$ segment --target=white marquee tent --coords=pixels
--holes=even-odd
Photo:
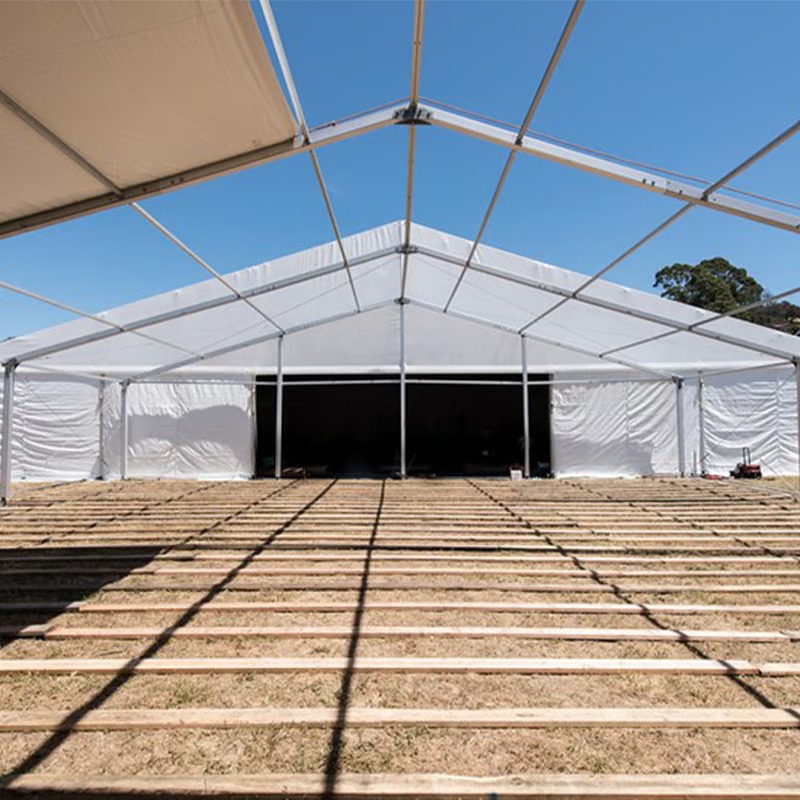
[[[552,468],[554,475],[634,475],[726,470],[749,445],[767,469],[779,474],[798,471],[796,370],[800,339],[604,281],[604,274],[679,217],[698,206],[798,234],[800,217],[746,199],[726,184],[800,129],[798,122],[713,184],[696,186],[529,136],[530,124],[584,3],[576,2],[523,122],[516,132],[418,101],[424,3],[416,1],[409,100],[312,131],[306,124],[268,2],[261,5],[291,103],[285,101],[248,3],[208,2],[110,3],[99,0],[67,0],[57,3],[3,3],[0,9],[0,105],[0,167],[10,178],[0,206],[0,236],[7,236],[112,206],[129,205],[212,275],[210,280],[94,315],[5,283],[1,287],[79,315],[75,321],[3,342],[2,497],[8,499],[11,481],[152,476],[248,477],[254,474],[254,381],[259,374],[276,376],[276,471],[280,473],[283,376],[370,373],[397,384],[400,397],[399,474],[406,473],[405,402],[407,382],[445,373],[521,374],[520,416],[525,427],[525,470],[529,475],[528,374],[546,375],[551,388]],[[488,247],[480,239],[517,154],[543,158],[682,201],[677,212],[594,276],[583,275]],[[237,169],[301,153],[310,154],[335,234],[331,243],[230,274],[219,274],[135,201]],[[477,236],[469,241],[412,223],[415,139],[430,124],[507,147],[508,159]],[[348,237],[341,237],[315,152],[325,145],[388,125],[406,125],[409,140],[405,219]]]

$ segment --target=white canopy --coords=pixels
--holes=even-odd
[[[142,380],[184,372],[252,375],[274,370],[277,338],[284,337],[286,371],[346,371],[354,369],[398,371],[399,311],[405,255],[403,222],[395,222],[343,239],[347,266],[335,241],[224,276],[235,295],[214,279],[106,311],[93,319],[83,319],[0,343],[0,361],[17,360],[21,366]],[[800,342],[796,337],[599,280],[573,298],[586,276],[481,244],[468,269],[463,266],[471,242],[414,223],[411,228],[407,265],[407,347],[405,359],[410,370],[519,371],[521,336],[527,338],[529,368],[546,373],[617,371],[667,378],[694,375],[699,372],[764,366],[800,358]],[[537,322],[537,316],[557,303],[562,305]]]
[[[122,195],[129,200],[188,179],[184,173],[294,138],[297,130],[247,2],[223,0],[162,0],[156,2],[85,0],[7,0],[0,4],[0,171],[3,177],[0,217],[3,235],[117,203]]]

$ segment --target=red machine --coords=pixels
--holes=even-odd
[[[745,479],[758,479],[762,477],[762,473],[760,465],[751,463],[751,455],[750,448],[744,447],[742,453],[742,462],[738,463],[734,469],[730,471],[731,477]]]

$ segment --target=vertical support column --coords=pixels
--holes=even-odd
[[[121,425],[120,460],[120,476],[122,480],[126,480],[128,476],[128,461],[129,433],[128,392],[130,384],[129,380],[121,381],[121,417],[120,421]]]
[[[97,478],[101,480],[105,480],[105,453],[104,440],[106,380],[101,377],[99,381],[98,390],[98,450],[99,472]]]
[[[5,364],[4,371],[3,394],[2,433],[2,452],[0,456],[0,505],[5,506],[9,504],[11,499],[12,444],[13,413],[15,378],[17,363],[12,360]]]
[[[680,477],[685,477],[686,469],[685,462],[684,408],[683,387],[684,382],[682,378],[675,377],[673,380],[675,384],[676,395],[677,438],[678,454],[678,470]]]
[[[406,353],[405,308],[407,304],[407,300],[399,300],[400,312],[400,356],[399,360],[400,372],[400,478],[404,480],[407,476],[406,426],[406,421],[407,415],[406,410]]]
[[[524,334],[521,337],[522,386],[523,398],[523,431],[524,465],[523,474],[526,479],[531,478],[530,447],[529,393],[529,381],[527,351],[527,340]]]
[[[800,491],[800,361],[795,359],[794,362],[796,385],[797,430],[798,446],[798,491]]]
[[[703,476],[707,474],[706,460],[707,458],[706,447],[704,409],[704,381],[702,375],[698,375],[698,419],[699,447],[700,475]]]
[[[275,423],[275,478],[280,479],[282,475],[282,440],[283,418],[283,346],[284,336],[282,333],[277,340],[277,357]]]

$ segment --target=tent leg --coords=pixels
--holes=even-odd
[[[800,491],[800,361],[795,360],[794,365],[797,391],[796,395],[797,415],[798,454],[798,491]]]
[[[522,388],[523,430],[524,465],[523,476],[528,480],[531,476],[530,443],[529,397],[529,393],[527,347],[527,340],[525,336],[521,334]]]
[[[701,476],[705,476],[707,472],[706,459],[707,459],[706,448],[704,408],[704,381],[702,376],[698,376],[698,412],[699,428],[698,432],[699,436],[699,472]]]
[[[130,384],[129,380],[121,382],[121,432],[120,455],[120,476],[122,480],[127,480],[128,474],[129,425],[128,402],[128,391]]]
[[[399,301],[400,309],[400,405],[400,475],[401,479],[407,478],[406,421],[406,393],[406,356],[405,347],[406,343],[405,330],[405,308],[408,302],[402,299]]]
[[[15,378],[17,364],[14,360],[5,363],[3,389],[2,438],[2,451],[0,459],[0,505],[4,506],[9,505],[11,498],[12,437]]]
[[[677,435],[678,457],[678,470],[680,477],[685,477],[686,470],[685,449],[684,422],[683,391],[683,378],[673,378],[676,389],[676,407]]]
[[[277,340],[277,363],[276,386],[275,427],[275,478],[280,479],[282,475],[282,442],[283,420],[283,347],[284,337],[282,333]]]
[[[105,480],[105,458],[104,437],[106,381],[102,377],[99,382],[98,391],[98,425],[99,429],[98,434],[98,458],[99,462],[97,479],[101,480]]]

